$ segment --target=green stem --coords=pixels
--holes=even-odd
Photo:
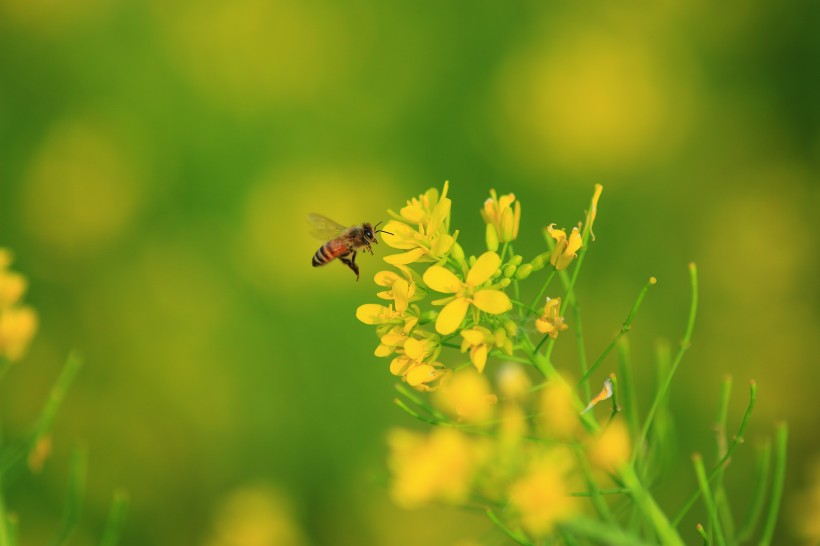
[[[87,453],[85,449],[76,445],[72,453],[69,474],[68,500],[67,501],[60,531],[52,542],[53,546],[60,546],[64,544],[68,541],[75,529],[79,521],[84,494],[87,471]]]
[[[500,519],[491,508],[487,508],[485,512],[490,520],[500,529],[515,542],[523,546],[533,546],[533,545],[524,534],[513,530]]]
[[[630,433],[630,437],[634,439],[638,436],[639,429],[637,409],[637,404],[634,383],[632,377],[632,362],[628,336],[620,339],[618,346],[619,352],[619,371],[621,387],[621,395],[624,414]]]
[[[530,307],[530,312],[536,314],[539,312],[535,310],[543,299],[546,291],[551,282],[556,274],[556,270],[552,268],[541,288],[538,294],[534,300]]]
[[[124,491],[117,491],[115,493],[108,519],[101,539],[100,546],[115,546],[118,544],[128,506],[128,494]]]
[[[725,542],[724,537],[716,507],[709,485],[706,475],[701,454],[695,453],[692,458],[700,490],[705,503],[711,526],[715,532],[717,546],[725,546]]]
[[[686,329],[679,348],[665,381],[662,386],[658,391],[654,399],[640,434],[636,442],[632,457],[633,464],[639,453],[641,453],[650,427],[660,404],[666,395],[671,384],[672,379],[687,349],[689,348],[697,311],[698,297],[697,269],[694,263],[689,263],[691,287],[692,293],[691,298],[689,315]]]
[[[583,378],[587,375],[588,368],[587,357],[584,343],[581,316],[580,305],[573,305],[574,317],[574,329],[576,337],[580,373]],[[591,391],[588,379],[582,383],[584,399],[589,400],[591,396]]]
[[[632,498],[634,499],[636,504],[643,514],[645,519],[650,523],[661,544],[668,546],[684,546],[684,544],[674,527],[668,520],[651,495],[640,482],[632,466],[626,466],[620,470],[621,477],[626,488],[630,490]]]
[[[606,522],[614,525],[615,521],[609,507],[602,497],[583,449],[579,443],[573,446],[578,463],[590,492],[590,496],[592,503],[602,520]]]
[[[750,399],[740,426],[737,433],[725,454],[710,472],[707,478],[708,482],[712,480],[730,459],[736,447],[743,442],[743,435],[749,422],[756,399],[757,386],[756,382],[750,381]],[[700,496],[701,492],[697,490],[689,499],[673,520],[673,525],[677,526],[685,516]]]
[[[771,466],[772,445],[770,441],[766,440],[763,444],[758,447],[755,472],[752,482],[754,488],[751,497],[747,514],[738,534],[738,541],[744,542],[750,539],[756,527],[762,513],[765,499],[765,492],[768,485]]]
[[[764,526],[759,544],[761,546],[767,546],[771,543],[776,525],[785,481],[785,476],[787,452],[788,430],[786,423],[782,423],[777,427],[775,439],[775,457],[774,470],[771,499],[767,516]]]
[[[588,540],[590,544],[599,544],[611,546],[648,546],[648,543],[633,535],[628,534],[618,527],[606,524],[594,519],[587,517],[578,517],[559,524],[559,528],[563,531],[571,532],[575,536]]]
[[[579,382],[579,386],[584,384],[608,355],[618,342],[631,328],[632,323],[641,304],[649,288],[657,282],[655,278],[651,277],[644,286],[639,294],[632,307],[618,334],[612,339],[603,352],[593,364],[586,372]]]

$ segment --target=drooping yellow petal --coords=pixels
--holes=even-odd
[[[466,281],[469,286],[479,286],[489,279],[499,268],[501,263],[501,259],[497,253],[489,251],[481,255],[477,260],[468,273]]]
[[[435,265],[427,269],[423,275],[423,279],[427,286],[439,292],[446,293],[454,293],[458,291],[464,283],[451,271],[441,266]]]
[[[582,247],[583,240],[579,232],[578,227],[574,227],[570,235],[564,255],[569,254],[573,255]]]
[[[476,292],[473,296],[473,304],[482,311],[492,314],[500,314],[510,310],[513,307],[511,301],[505,293],[494,289],[486,289]]]
[[[416,262],[426,253],[426,249],[422,248],[415,248],[404,253],[391,255],[384,257],[384,261],[392,265],[405,265]]]
[[[597,215],[597,207],[600,196],[603,188],[601,184],[596,184],[594,188],[594,194],[591,203],[591,208],[587,216],[587,228],[593,241],[595,241],[595,236],[592,230],[595,219]]]
[[[463,321],[469,307],[469,302],[464,298],[457,298],[449,303],[440,311],[436,321],[436,331],[443,335],[447,335],[455,331]]]
[[[404,314],[408,306],[410,294],[410,284],[404,279],[399,278],[394,282],[391,290],[395,304],[396,310],[399,314]]]
[[[471,360],[473,364],[479,373],[482,373],[485,367],[487,359],[488,352],[487,345],[481,344],[471,350]]]

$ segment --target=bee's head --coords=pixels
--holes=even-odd
[[[365,223],[363,226],[365,237],[369,240],[373,241],[374,243],[378,243],[377,238],[376,240],[375,234],[381,232],[387,233],[393,235],[392,233],[381,230],[376,228],[383,222],[379,221],[373,228],[370,223]]]

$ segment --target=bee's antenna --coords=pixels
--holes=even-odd
[[[393,233],[382,230],[377,229],[380,224],[384,222],[383,221],[379,221],[374,227],[375,234],[376,233],[383,232],[391,235],[395,235]]]

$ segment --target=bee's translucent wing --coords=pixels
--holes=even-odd
[[[312,226],[311,235],[317,239],[327,241],[336,238],[348,228],[322,215],[315,213],[310,213],[307,217],[308,222]]]

